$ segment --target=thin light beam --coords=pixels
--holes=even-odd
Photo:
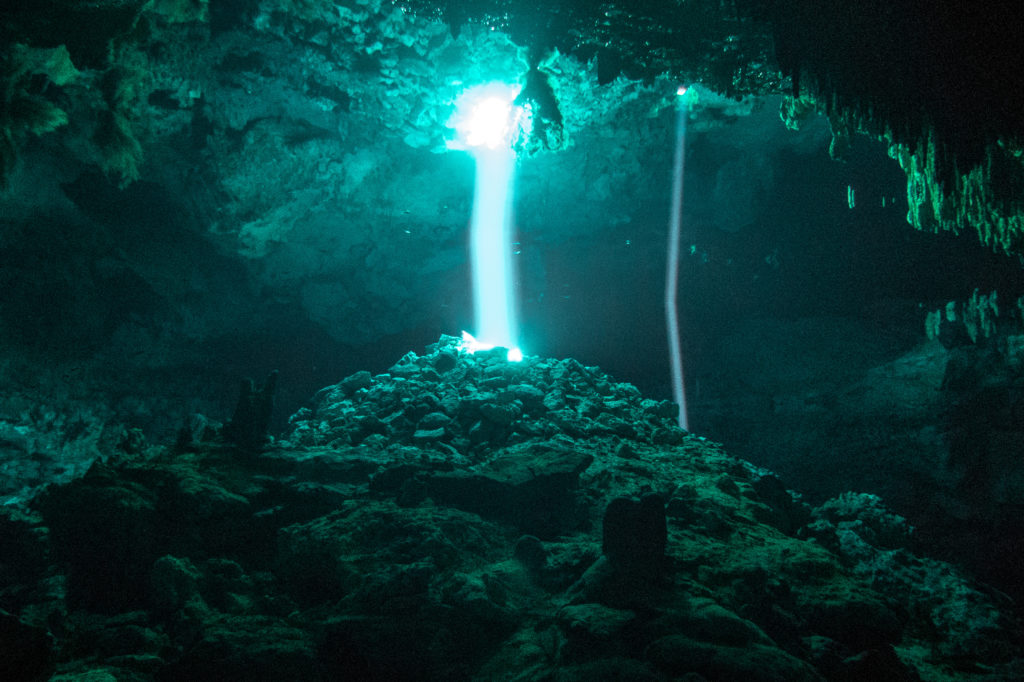
[[[688,421],[684,382],[677,299],[681,223],[685,153],[686,120],[687,116],[685,102],[682,98],[687,90],[681,87],[677,93],[680,98],[678,103],[672,190],[668,238],[666,281],[664,302],[668,334],[671,378],[674,400],[679,406],[678,422],[681,429],[688,430]]]

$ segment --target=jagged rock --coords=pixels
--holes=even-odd
[[[1007,611],[943,563],[914,556],[906,546],[910,527],[871,496],[847,495],[809,513],[770,473],[725,455],[718,446],[678,430],[668,409],[643,404],[638,393],[574,362],[532,359],[513,366],[494,354],[477,359],[442,343],[426,356],[406,355],[399,378],[388,373],[347,394],[339,385],[326,388],[273,448],[243,459],[219,442],[198,442],[187,452],[149,448],[142,454],[96,465],[79,481],[52,487],[35,501],[39,515],[0,515],[0,540],[31,558],[21,567],[0,563],[13,585],[0,585],[0,601],[17,606],[19,619],[41,633],[52,623],[56,646],[72,654],[55,672],[160,680],[250,677],[258,679],[568,679],[703,677],[709,679],[794,680],[840,679],[861,674],[911,676],[972,657],[1001,672],[1011,673],[1022,653]],[[474,444],[467,436],[483,420],[482,405],[513,405],[523,395],[523,414]],[[583,437],[570,438],[526,386],[566,395],[563,418]],[[463,377],[456,385],[440,378],[436,359],[447,352],[457,360],[445,375]],[[608,430],[607,413],[637,425],[630,437]],[[656,430],[675,428],[681,440],[676,446],[657,445]],[[374,431],[353,445],[346,431],[368,425]],[[420,439],[421,426],[438,427],[444,437]],[[905,654],[927,646],[935,662]],[[485,388],[482,381],[507,378],[503,387]],[[801,517],[812,522],[789,533]]]
[[[774,641],[752,622],[743,618],[709,599],[693,598],[676,613],[664,616],[658,624],[660,629],[666,632],[682,632],[693,638],[733,646],[757,645],[774,646]]]
[[[733,646],[700,642],[683,635],[670,635],[655,641],[645,650],[645,657],[653,666],[667,674],[675,676],[697,673],[710,680],[748,680],[752,682],[819,682],[825,679],[806,663],[777,648],[755,644]]]
[[[767,513],[759,516],[759,520],[772,525],[788,535],[794,533],[808,522],[811,512],[809,506],[800,502],[798,497],[789,491],[778,477],[772,474],[759,475],[751,481],[751,490],[758,500],[764,502],[767,508]]]
[[[30,626],[14,615],[0,609],[0,676],[8,680],[23,680],[30,681],[47,679],[53,670],[55,661],[54,643],[53,639],[45,627]]]
[[[437,372],[441,374],[445,374],[457,365],[457,355],[448,349],[437,354],[437,356],[434,362],[434,367]]]
[[[82,607],[101,612],[115,612],[143,604],[148,585],[146,577],[151,566],[160,553],[159,541],[162,535],[159,531],[160,518],[157,512],[157,492],[146,485],[120,476],[120,471],[96,463],[84,477],[64,487],[49,489],[36,503],[50,531],[57,558],[68,565],[68,602],[75,607]]]
[[[347,396],[354,394],[358,390],[368,388],[372,385],[373,381],[371,373],[367,371],[360,371],[342,380],[339,385],[343,393]]]
[[[201,574],[189,560],[167,555],[159,559],[154,563],[150,576],[152,587],[152,603],[157,609],[173,612],[181,608],[199,594],[198,584]]]
[[[829,679],[838,682],[855,682],[859,680],[871,680],[881,682],[919,682],[921,678],[918,673],[909,667],[900,659],[891,646],[884,646],[870,649],[859,654],[843,660],[830,673]]]
[[[0,575],[11,581],[29,580],[42,573],[47,564],[47,555],[48,539],[42,517],[36,513],[27,513],[23,510],[13,506],[2,506],[0,510]]]
[[[224,426],[223,435],[229,441],[246,450],[254,450],[263,446],[267,439],[274,401],[278,373],[275,371],[270,373],[261,388],[257,389],[252,379],[246,379],[242,381],[237,405],[230,421]]]
[[[150,626],[147,613],[143,611],[131,611],[109,616],[98,615],[85,612],[74,614],[73,620],[78,629],[75,643],[95,652],[96,656],[116,668],[124,667],[151,674],[165,662],[159,656],[171,644],[166,634]]]
[[[665,568],[665,555],[667,544],[667,528],[664,502],[660,495],[650,494],[638,500],[621,497],[610,501],[604,513],[602,543],[602,550],[614,569],[643,578],[657,578]]]
[[[893,548],[906,547],[909,543],[913,529],[904,518],[887,509],[877,495],[846,493],[827,501],[812,511],[815,518],[827,520],[841,530],[852,531],[872,546],[883,548]]]
[[[892,644],[899,641],[906,621],[906,616],[897,613],[881,600],[867,595],[840,593],[831,598],[824,596],[807,610],[807,616],[816,631],[847,646],[850,651],[859,652],[864,650]]]
[[[516,543],[514,549],[514,556],[518,560],[529,570],[533,572],[538,572],[543,568],[547,560],[547,554],[540,539],[531,535],[523,535]]]
[[[279,620],[262,617],[236,617],[219,618],[205,626],[194,644],[188,647],[174,663],[161,668],[155,679],[161,682],[186,679],[199,680],[248,679],[293,681],[322,679],[315,643],[308,632]]]
[[[435,501],[512,523],[524,533],[550,538],[576,529],[587,517],[586,510],[576,496],[580,475],[592,461],[592,455],[572,449],[567,443],[555,441],[546,446],[536,445],[510,447],[507,452],[470,471],[433,475],[427,482],[429,494]]]
[[[569,682],[583,682],[593,680],[628,680],[638,682],[657,682],[663,679],[661,675],[647,666],[633,659],[618,657],[607,657],[595,661],[562,667],[559,679]]]
[[[557,615],[562,628],[565,633],[566,641],[562,653],[569,660],[585,661],[595,658],[595,652],[601,652],[601,656],[620,655],[624,656],[630,653],[628,642],[630,628],[637,626],[638,614],[631,610],[617,609],[594,603],[564,606]]]

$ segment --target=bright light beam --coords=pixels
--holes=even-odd
[[[471,234],[471,253],[473,268],[474,307],[477,338],[486,343],[511,349],[516,348],[517,318],[513,294],[514,274],[511,253],[512,238],[511,201],[515,157],[511,149],[485,149],[475,151],[476,177]]]
[[[682,355],[679,326],[677,296],[684,171],[686,126],[687,113],[684,99],[686,88],[681,86],[677,92],[678,98],[677,117],[672,191],[669,226],[665,295],[664,300],[669,346],[671,381],[673,390],[673,397],[679,408],[678,422],[681,429],[688,430],[688,420],[684,385]]]
[[[449,125],[455,128],[460,138],[449,146],[471,150],[476,161],[476,170],[471,235],[472,276],[476,333],[476,343],[481,347],[508,347],[510,361],[522,360],[522,354],[517,345],[518,323],[513,292],[515,276],[511,253],[512,241],[512,195],[515,161],[512,140],[521,125],[522,109],[512,105],[519,88],[495,84],[465,93],[458,103],[458,110]]]

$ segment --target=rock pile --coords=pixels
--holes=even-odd
[[[302,446],[327,445],[336,446],[404,443],[478,460],[499,447],[564,436],[576,440],[611,436],[651,444],[679,444],[685,435],[676,425],[678,408],[673,402],[644,399],[633,385],[616,382],[596,368],[585,367],[574,359],[555,360],[527,357],[521,362],[509,362],[502,347],[470,354],[462,351],[455,337],[444,337],[423,357],[410,352],[385,373],[375,377],[362,371],[320,391],[314,399],[315,408],[302,410],[292,418],[295,429],[291,441]]]
[[[178,680],[672,680],[1004,680],[1022,677],[1019,631],[1007,604],[966,580],[950,565],[914,556],[906,546],[911,529],[872,496],[847,495],[812,510],[770,473],[728,456],[719,447],[674,427],[674,405],[644,399],[632,388],[571,360],[508,363],[496,353],[469,355],[444,338],[424,356],[409,354],[383,375],[358,373],[324,390],[292,420],[292,431],[259,453],[206,435],[176,448],[142,446],[95,464],[81,479],[50,487],[29,504],[0,507],[0,675],[3,679]]]

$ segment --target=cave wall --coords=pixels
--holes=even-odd
[[[753,0],[744,4],[752,14],[771,22],[777,61],[781,72],[790,77],[792,96],[803,101],[796,109],[809,106],[828,116],[839,140],[835,154],[842,156],[843,139],[860,132],[885,140],[907,176],[908,220],[916,229],[976,232],[981,242],[994,249],[1016,253],[1021,251],[1024,175],[1021,125],[1024,115],[1021,76],[1024,60],[1018,47],[1024,30],[1018,3],[997,1],[983,6],[966,3],[888,2],[877,1],[823,5],[815,2],[776,3]]]
[[[663,156],[672,117],[674,82],[634,80],[552,48],[540,58],[488,24],[470,22],[456,30],[436,17],[377,1],[330,5],[311,3],[93,3],[85,9],[54,1],[38,12],[5,9],[3,79],[7,104],[3,111],[3,277],[10,293],[0,306],[8,366],[26,396],[45,391],[54,404],[85,400],[101,385],[127,421],[165,434],[189,412],[227,413],[238,376],[282,368],[281,403],[293,410],[332,376],[367,367],[381,369],[405,350],[468,327],[466,233],[472,197],[472,159],[446,148],[454,99],[466,86],[499,78],[519,81],[554,98],[536,107],[542,131],[523,153],[518,210],[525,289],[537,300],[550,293],[544,279],[546,246],[583,240],[607,228],[627,229],[666,210]],[[706,92],[690,105],[715,126],[751,106]],[[25,399],[9,403],[7,416],[18,419]],[[158,393],[170,402],[150,405]]]
[[[465,235],[472,194],[472,160],[445,147],[453,100],[467,86],[497,78],[517,80],[531,91],[543,132],[521,153],[516,208],[527,350],[553,355],[579,355],[658,394],[668,394],[652,357],[664,357],[659,298],[645,294],[660,287],[675,88],[678,81],[699,83],[688,100],[691,141],[687,221],[695,230],[686,262],[691,353],[700,361],[713,358],[720,339],[730,338],[734,376],[758,371],[743,364],[749,317],[821,314],[805,301],[855,282],[870,262],[897,269],[938,268],[951,291],[938,276],[894,283],[904,301],[858,301],[838,313],[861,315],[889,307],[920,334],[912,300],[932,306],[983,285],[987,268],[956,270],[953,244],[942,267],[912,243],[889,242],[830,208],[801,226],[773,196],[812,207],[825,194],[841,214],[845,181],[840,176],[780,174],[780,148],[808,145],[787,162],[797,166],[831,142],[831,154],[856,167],[858,132],[882,139],[906,176],[905,197],[857,184],[861,212],[882,193],[890,202],[872,224],[895,234],[906,221],[924,230],[977,231],[983,244],[998,251],[1020,251],[1019,54],[1009,49],[1019,27],[999,4],[988,14],[946,14],[928,5],[867,3],[820,12],[803,3],[654,2],[601,9],[538,3],[310,2],[49,2],[33,10],[4,8],[2,179],[3,376],[14,389],[3,400],[4,419],[54,434],[70,428],[55,415],[76,413],[81,423],[118,418],[166,435],[194,411],[227,416],[238,377],[281,369],[281,420],[325,383],[357,369],[381,370],[408,349],[469,326]],[[723,383],[729,389],[705,402],[708,429],[744,430],[715,409],[760,400],[747,414],[779,427],[779,404],[801,425],[801,408],[836,407],[834,394],[762,399],[774,386]],[[762,95],[788,93],[782,118],[805,135],[774,146],[773,136],[787,134]],[[69,461],[82,453],[55,436],[48,448]],[[849,335],[867,349],[876,340],[860,326]],[[808,196],[784,192],[784,182],[807,186]],[[837,249],[846,257],[837,267],[821,262]],[[789,451],[795,463],[812,449],[807,443]],[[721,373],[702,370],[704,387],[722,379]],[[827,240],[816,232],[826,220],[837,229]],[[743,132],[737,120],[772,120]],[[767,379],[793,380],[784,368]],[[753,326],[770,339],[775,327]]]

